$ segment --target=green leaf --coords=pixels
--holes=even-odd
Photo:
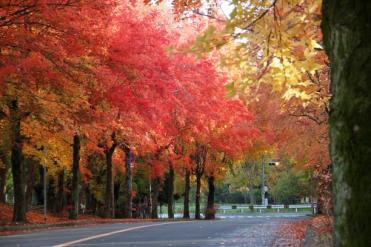
[[[228,97],[232,97],[237,94],[236,93],[235,83],[233,82],[226,84],[225,87],[228,93]]]

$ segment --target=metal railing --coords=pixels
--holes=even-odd
[[[279,204],[275,205],[266,205],[268,206],[260,205],[221,205],[217,207],[217,211],[223,213],[228,213],[228,211],[233,211],[235,212],[236,210],[242,213],[249,211],[251,212],[257,210],[260,212],[264,211],[268,209],[275,209],[277,213],[278,212],[279,212],[283,209],[293,209],[296,213],[300,209],[311,209],[316,208],[316,204],[287,204],[289,205],[282,204]]]

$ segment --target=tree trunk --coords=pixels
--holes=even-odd
[[[107,169],[106,172],[106,186],[104,215],[106,217],[110,217],[114,218],[115,217],[114,202],[114,180],[113,175],[112,158],[117,145],[116,137],[116,133],[114,131],[111,136],[113,142],[111,147],[106,149],[105,152]]]
[[[168,201],[168,218],[170,219],[174,219],[174,209],[173,211],[174,203],[174,196],[173,198],[174,190],[174,169],[172,164],[170,162],[169,166],[168,179],[167,193]]]
[[[189,219],[190,217],[189,206],[189,202],[190,184],[190,172],[187,168],[185,176],[185,181],[184,198],[183,216],[184,219]]]
[[[104,216],[107,217],[114,217],[113,212],[113,207],[112,209],[113,203],[112,197],[113,193],[113,174],[112,161],[113,151],[111,148],[105,152],[106,160],[106,184],[105,197],[105,201]]]
[[[120,209],[118,206],[118,202],[120,194],[120,188],[121,186],[120,181],[121,180],[117,179],[116,180],[114,183],[114,200],[113,198],[114,202],[113,204],[115,215],[116,218],[118,216],[121,215]],[[118,213],[119,211],[120,213]]]
[[[56,199],[57,201],[55,190],[55,180],[53,176],[49,175],[47,178],[47,198],[47,207],[49,212],[51,212],[55,213],[56,209]]]
[[[44,196],[43,195],[43,182],[44,170],[42,166],[40,165],[38,165],[38,168],[39,180],[34,187],[34,191],[36,200],[36,205],[43,205]]]
[[[209,189],[208,193],[207,204],[207,208],[205,214],[205,219],[215,219],[215,212],[214,203],[215,191],[214,178],[213,176],[209,176],[208,179],[208,189]]]
[[[201,219],[200,211],[201,193],[201,181],[202,173],[196,173],[196,188],[195,205],[195,219]]]
[[[70,212],[69,218],[72,219],[77,219],[78,217],[79,205],[79,184],[80,174],[79,170],[80,152],[80,137],[76,134],[75,133],[73,140],[73,154],[72,175],[72,208]]]
[[[125,176],[124,180],[125,186],[125,194],[124,192],[125,200],[124,209],[123,213],[125,218],[132,218],[132,183],[131,164],[131,151],[127,144],[126,146],[125,144],[124,148],[125,158]]]
[[[104,217],[112,217],[112,185],[113,181],[112,174],[112,154],[109,150],[105,153],[106,159],[106,181],[105,198]]]
[[[6,178],[7,168],[7,164],[6,155],[4,154],[0,154],[1,155],[0,160],[2,164],[0,164],[0,203],[5,203],[6,201],[5,192]]]
[[[91,213],[95,215],[97,210],[97,202],[91,190],[90,186],[88,186],[86,192],[87,203],[86,204],[86,210]]]
[[[61,213],[63,212],[64,204],[64,171],[63,168],[60,172],[59,170],[58,177],[57,194],[56,209],[56,213]]]
[[[26,206],[27,210],[31,205],[32,203],[32,199],[35,183],[35,162],[32,158],[28,158],[25,163],[27,164],[27,174],[28,178],[27,179],[26,198]]]
[[[201,179],[204,172],[204,168],[206,155],[206,148],[204,145],[200,144],[196,144],[196,148],[197,148],[195,160],[196,166],[195,173],[196,171],[196,184],[195,213],[195,219],[201,219],[200,211],[201,195]]]
[[[12,100],[9,105],[9,111],[13,141],[11,151],[11,159],[13,180],[14,192],[14,201],[13,222],[26,222],[26,211],[25,188],[24,169],[23,144],[23,140],[21,134],[21,118],[19,113],[18,104],[17,100]]]
[[[158,217],[158,200],[160,185],[160,179],[161,178],[157,177],[153,179],[152,180],[152,202],[151,209],[152,213],[151,218],[153,219],[157,219]]]
[[[335,246],[368,246],[371,242],[371,193],[370,189],[371,173],[370,165],[371,157],[371,69],[371,1],[355,0],[324,0],[323,7],[323,20],[322,27],[326,50],[329,56],[331,65],[331,92],[333,96],[331,100],[330,125],[330,148],[333,170],[334,213],[335,217]]]

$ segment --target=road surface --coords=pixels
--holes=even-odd
[[[96,246],[109,247],[114,246],[147,247],[164,247],[169,246],[178,247],[213,246],[211,247],[221,246],[242,247],[247,246],[251,247],[258,246],[272,246],[279,238],[282,244],[286,237],[279,234],[280,227],[290,221],[304,219],[305,214],[282,214],[229,215],[221,215],[219,220],[209,221],[204,220],[196,221],[152,222],[103,224],[90,226],[71,228],[55,229],[27,234],[6,236],[0,236],[0,247],[13,246],[25,246],[32,247],[53,246],[57,247],[68,246]]]

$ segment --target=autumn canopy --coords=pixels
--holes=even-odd
[[[152,4],[126,0],[116,1],[25,0],[21,1],[1,1],[0,6],[0,128],[2,138],[0,142],[0,201],[5,202],[5,184],[8,179],[14,187],[14,204],[13,221],[25,223],[28,206],[43,203],[40,194],[42,177],[48,176],[48,208],[55,213],[69,212],[70,219],[76,219],[83,203],[93,213],[106,217],[132,217],[134,204],[147,203],[152,217],[158,218],[158,205],[166,194],[169,217],[174,217],[173,206],[176,180],[180,180],[184,207],[184,218],[190,217],[189,206],[191,184],[195,184],[195,218],[201,218],[202,187],[207,188],[208,193],[205,218],[215,218],[214,195],[216,181],[222,180],[231,168],[247,160],[257,160],[264,152],[275,158],[287,155],[298,165],[298,170],[307,170],[318,179],[328,171],[327,138],[327,60],[318,41],[321,37],[316,16],[319,10],[318,3],[293,6],[289,4],[256,6],[250,13],[238,4],[226,19],[221,19],[219,12],[210,10],[207,15],[197,1],[186,7],[179,1]],[[253,11],[260,11],[262,15],[256,23],[245,22]],[[327,191],[330,178],[322,179],[323,193]],[[330,204],[321,194],[318,199]]]

